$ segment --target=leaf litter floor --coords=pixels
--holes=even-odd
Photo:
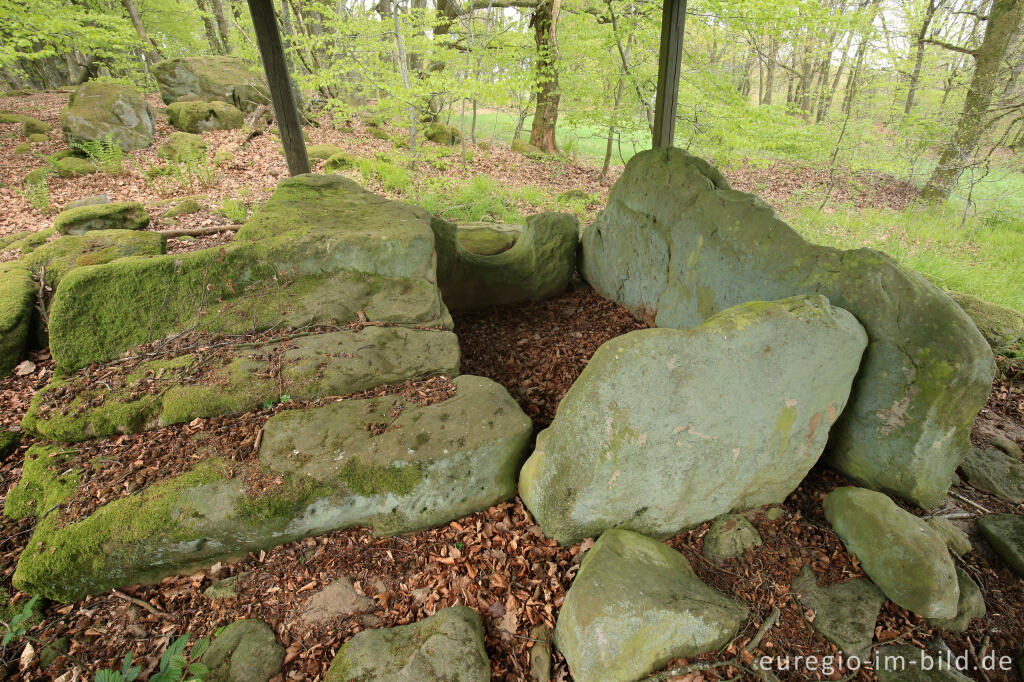
[[[27,680],[74,679],[75,658],[90,668],[116,667],[127,650],[149,671],[170,641],[188,631],[194,641],[239,618],[259,618],[271,624],[287,651],[284,680],[321,680],[339,646],[362,628],[408,624],[447,606],[464,604],[476,609],[483,619],[494,680],[529,680],[530,631],[539,624],[551,626],[590,541],[566,549],[545,538],[518,498],[435,529],[404,537],[376,538],[365,529],[352,529],[303,540],[186,576],[169,577],[157,585],[130,587],[68,605],[50,604],[30,634],[47,643],[66,636],[71,650],[43,672],[36,655],[18,670],[24,646],[15,642],[0,651],[0,675]],[[827,492],[850,481],[820,465],[783,504],[784,516],[771,522],[760,509],[749,514],[766,543],[740,557],[714,565],[700,555],[707,523],[666,541],[686,556],[703,581],[749,605],[752,618],[726,650],[687,661],[674,661],[672,667],[700,663],[705,667],[673,678],[690,682],[753,678],[743,664],[763,656],[829,655],[837,650],[809,626],[814,614],[801,610],[790,594],[790,582],[810,562],[825,584],[864,576],[822,516],[820,500]],[[552,301],[455,315],[463,353],[462,372],[493,377],[511,392],[539,429],[549,425],[559,401],[599,345],[610,338],[646,326],[621,308],[582,285]],[[980,538],[974,537],[975,550],[960,563],[984,590],[989,613],[963,634],[939,633],[915,615],[887,602],[876,626],[876,644],[898,641],[925,647],[937,633],[955,652],[979,658],[987,652],[1017,656],[1024,637],[1024,582],[1013,575]],[[258,427],[273,413],[295,404],[251,412],[233,419],[203,420],[133,436],[104,439],[87,445],[92,452],[102,451],[117,475],[97,476],[62,513],[73,515],[151,481],[153,461],[174,461],[173,467],[192,466],[180,439],[202,430],[223,450],[251,451]],[[376,605],[370,612],[309,625],[301,617],[310,597],[344,575]],[[53,365],[45,351],[34,355],[32,372],[0,379],[0,429],[18,424],[32,395],[49,380]],[[1011,367],[995,384],[979,426],[1024,427],[1021,369]],[[963,485],[935,512],[964,523],[986,511],[1024,511]],[[31,520],[0,520],[0,577],[8,590],[18,556],[30,537]],[[447,381],[438,379],[379,389],[425,400],[447,392]],[[778,671],[779,679],[876,679],[870,671],[801,672]],[[0,466],[4,492],[17,481],[27,441]],[[212,600],[202,593],[216,580],[235,575],[236,599]],[[746,646],[776,607],[780,618],[750,653]],[[570,679],[565,662],[555,653],[553,679]],[[1013,673],[988,672],[987,680],[1014,680]],[[707,666],[736,659],[740,666]]]

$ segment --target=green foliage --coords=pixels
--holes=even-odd
[[[235,224],[242,224],[248,219],[249,213],[249,207],[244,203],[236,199],[227,198],[223,201],[218,211],[222,215],[230,219]]]
[[[210,187],[215,184],[218,172],[218,166],[210,160],[206,150],[193,148],[187,148],[181,152],[178,162],[151,166],[145,169],[143,173],[149,183],[155,186],[160,193],[168,194],[180,191],[195,192],[200,189]]]
[[[2,623],[6,630],[0,642],[0,646],[5,646],[12,642],[25,637],[39,615],[38,610],[40,602],[40,597],[33,595],[24,605],[21,611],[16,613],[7,621]]]
[[[90,159],[105,173],[111,175],[119,175],[123,173],[124,152],[121,148],[113,139],[112,135],[108,135],[104,140],[86,140],[73,143],[73,148],[83,153]]]
[[[198,680],[203,680],[209,673],[208,667],[199,661],[209,647],[210,642],[209,638],[200,639],[192,647],[191,652],[185,654],[189,639],[189,634],[183,634],[174,640],[162,653],[157,671],[149,678],[150,682],[176,682]],[[125,654],[120,670],[99,670],[95,678],[95,682],[132,682],[138,678],[142,671],[141,667],[132,665],[132,651]]]
[[[26,179],[25,186],[21,193],[35,210],[45,213],[49,212],[51,208],[50,194],[48,183],[48,177],[55,172],[51,168],[41,168],[37,174],[33,177]]]

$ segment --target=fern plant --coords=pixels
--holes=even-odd
[[[124,153],[120,146],[115,142],[112,136],[108,134],[103,140],[86,140],[72,143],[73,148],[83,153],[99,167],[103,173],[113,175],[121,175],[124,171]]]
[[[185,652],[189,638],[189,634],[182,634],[167,647],[161,656],[157,671],[149,678],[149,682],[191,682],[203,680],[210,671],[206,665],[198,661],[210,646],[210,638],[204,638],[196,641],[188,655]],[[125,654],[120,670],[99,670],[95,678],[95,682],[134,682],[141,673],[141,667],[132,664],[132,652]]]
[[[50,168],[44,168],[39,172],[37,178],[25,183],[25,188],[20,192],[33,208],[43,213],[49,213],[51,206],[50,194],[48,184],[48,178],[54,171]]]

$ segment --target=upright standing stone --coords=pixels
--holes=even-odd
[[[154,65],[152,70],[164,102],[168,105],[180,100],[194,99],[225,102],[247,112],[253,110],[261,104],[269,103],[269,92],[263,75],[239,58],[227,56],[196,56],[165,60]]]
[[[563,544],[571,544],[611,528],[625,528],[654,536],[666,536],[733,510],[782,502],[819,458],[831,426],[842,412],[866,342],[864,331],[850,313],[830,306],[822,296],[743,304],[724,312],[694,330],[646,329],[620,336],[601,345],[559,406],[553,424],[538,436],[536,448],[520,474],[520,495],[546,534]]]
[[[827,457],[835,467],[873,488],[889,491],[927,508],[943,501],[954,470],[967,452],[970,428],[990,389],[994,368],[991,350],[973,322],[953,300],[916,273],[904,269],[887,256],[869,249],[845,251],[810,244],[777,217],[770,207],[756,197],[732,190],[721,174],[705,162],[678,149],[658,149],[634,155],[610,194],[609,205],[583,235],[582,274],[599,292],[667,327],[692,328],[724,309],[746,301],[775,299],[798,294],[820,294],[857,316],[871,339],[846,411],[833,430]]]

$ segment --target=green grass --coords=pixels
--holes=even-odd
[[[901,212],[883,209],[860,209],[841,205],[828,214],[807,208],[782,212],[794,227],[812,241],[841,248],[869,247],[886,253],[908,267],[917,271],[942,288],[971,294],[988,301],[1024,311],[1024,219],[992,221],[985,219],[985,214],[970,220],[964,229],[960,229],[961,212],[951,203],[940,206],[912,206]]]

